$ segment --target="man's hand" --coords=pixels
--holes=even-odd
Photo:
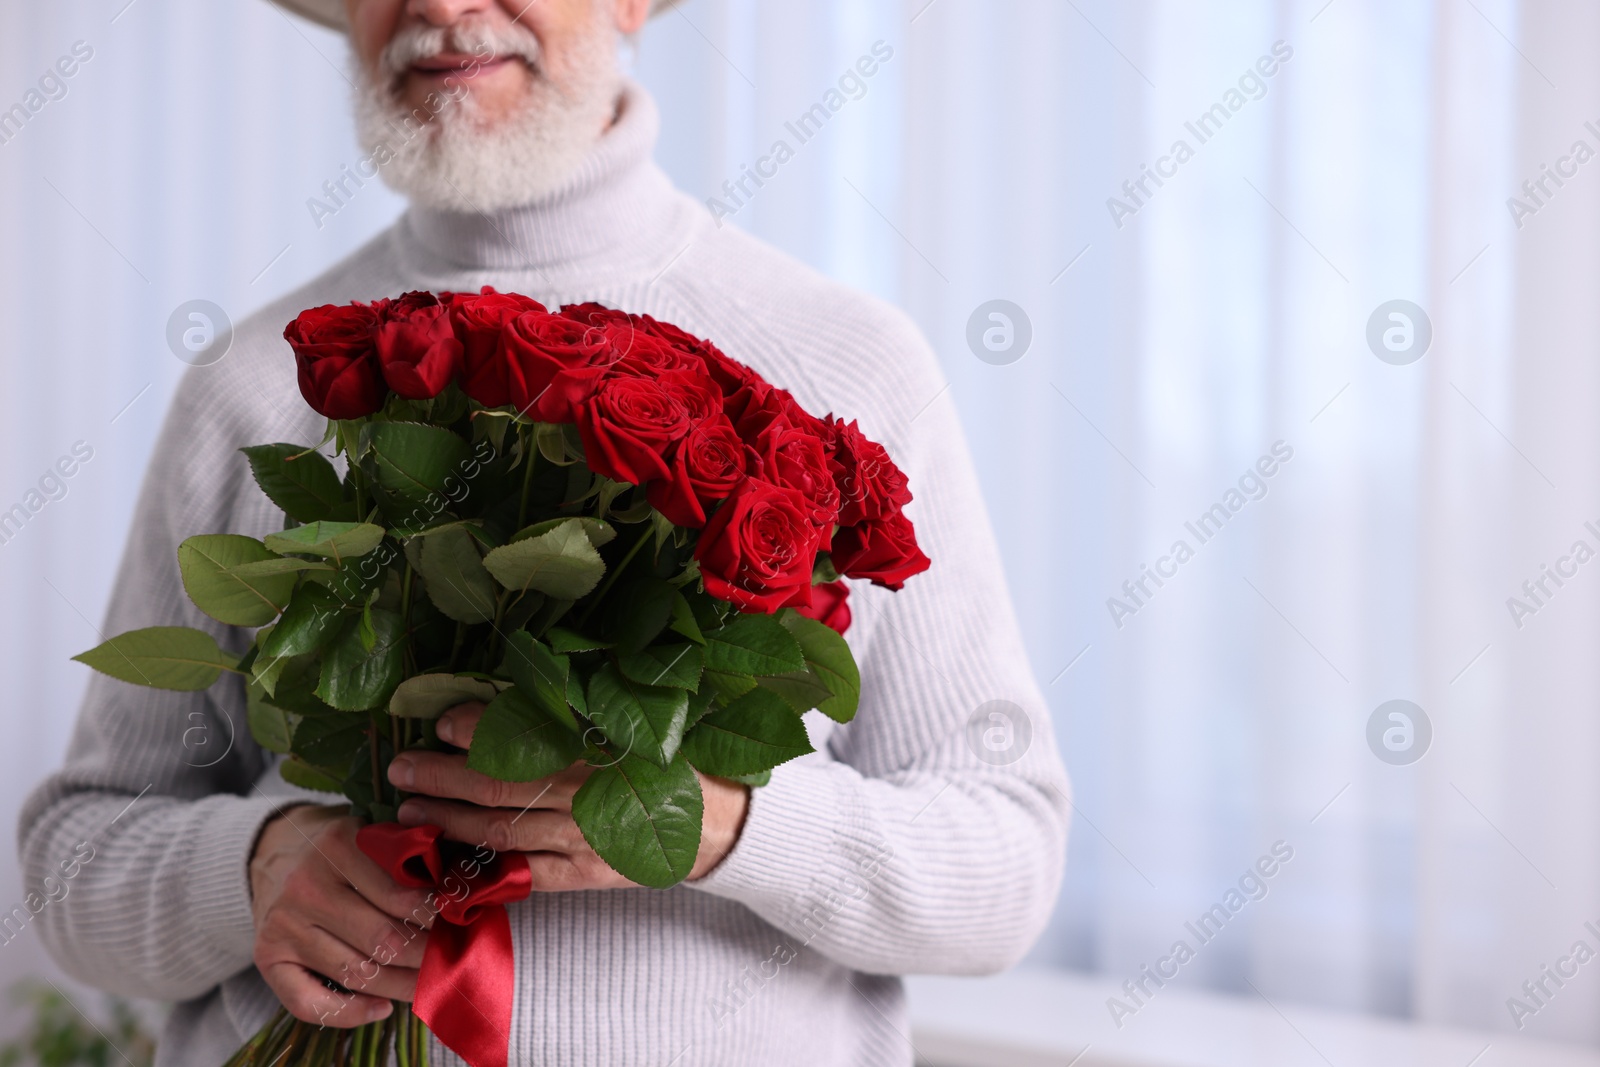
[[[392,1012],[391,1000],[412,1001],[426,938],[418,927],[431,925],[434,910],[427,906],[429,891],[403,888],[357,848],[356,833],[362,823],[339,808],[299,806],[268,822],[260,835],[249,866],[256,934],[254,962],[282,1003],[300,1020],[349,1029],[387,1017]],[[352,990],[352,995],[327,989],[323,975]]]
[[[399,821],[410,825],[439,825],[449,838],[472,845],[485,844],[499,852],[526,852],[535,891],[568,891],[633,887],[632,883],[606,865],[584,839],[571,815],[572,798],[593,770],[581,764],[544,780],[527,783],[501,782],[468,769],[465,756],[412,751],[397,756],[390,766],[389,780],[403,791],[424,795],[407,799],[399,809]],[[704,803],[702,839],[690,880],[709,874],[737,843],[749,804],[749,789],[741,784],[699,774]],[[485,705],[473,702],[450,710],[436,724],[439,738],[464,749],[468,747]]]

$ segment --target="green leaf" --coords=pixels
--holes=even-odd
[[[374,642],[370,649],[363,646],[362,633],[363,616],[349,618],[324,655],[317,696],[335,709],[351,711],[365,710],[386,705],[402,679],[405,644],[405,623],[398,614],[380,609],[371,611]]]
[[[619,656],[618,664],[622,673],[631,680],[648,685],[685,689],[695,693],[699,690],[703,664],[703,654],[699,646],[689,643],[653,646],[635,654]]]
[[[832,698],[832,694],[826,685],[808,670],[779,675],[758,677],[757,684],[778,694],[797,713],[803,713],[818,707]]]
[[[495,618],[497,589],[479,554],[476,541],[466,527],[455,524],[433,530],[419,539],[421,546],[417,562],[430,600],[451,620],[472,625],[491,621]]]
[[[570,706],[580,715],[587,718],[588,714],[587,699],[585,693],[586,686],[584,680],[577,670],[570,670],[567,680],[567,700]]]
[[[466,764],[472,770],[503,781],[526,782],[548,777],[568,768],[580,758],[584,750],[583,742],[570,730],[540,709],[517,689],[508,689],[490,704],[475,729]]]
[[[237,659],[221,650],[212,636],[200,630],[177,627],[154,627],[125,633],[72,658],[102,673],[129,683],[177,691],[201,691],[215,683],[223,670],[236,667]]]
[[[591,638],[564,628],[554,627],[549,630],[545,637],[554,652],[562,654],[569,654],[608,649],[614,647],[612,642]]]
[[[266,537],[265,544],[270,550],[283,554],[309,554],[331,559],[337,564],[342,564],[345,559],[363,557],[381,544],[386,532],[383,527],[368,523],[318,521]]]
[[[649,577],[626,583],[615,597],[614,607],[609,609],[616,620],[615,631],[618,647],[625,653],[639,653],[657,638],[672,617],[677,590],[667,582],[657,578]]]
[[[701,719],[684,741],[683,750],[690,762],[703,773],[724,777],[757,774],[814,751],[802,721],[780,696],[758,687],[724,708],[715,709]]]
[[[670,629],[699,645],[704,645],[706,641],[688,600],[681,592],[675,592]]]
[[[295,574],[255,578],[230,574],[229,569],[245,564],[277,559],[260,541],[238,535],[206,535],[188,538],[179,546],[178,557],[183,583],[190,598],[204,613],[225,624],[246,627],[259,627],[273,621],[288,604],[296,584]]]
[[[772,770],[767,770],[754,775],[742,775],[730,776],[730,780],[743,784],[752,788],[759,788],[767,786],[771,782]]]
[[[280,775],[287,782],[298,787],[314,791],[337,794],[344,794],[343,783],[337,778],[319,768],[313,767],[301,760],[291,758],[280,765]]]
[[[262,688],[257,685],[249,685],[247,689],[247,721],[252,736],[264,750],[287,755],[290,751],[295,722],[291,713],[268,702]]]
[[[314,766],[334,768],[348,767],[368,737],[371,722],[369,716],[344,714],[304,719],[294,730],[292,741],[292,753]]]
[[[729,703],[756,688],[758,684],[753,676],[746,674],[734,674],[705,670],[702,676],[702,687],[704,691],[711,692],[725,704]]]
[[[608,740],[617,750],[635,753],[663,767],[672,761],[682,741],[688,713],[688,695],[684,690],[640,684],[624,677],[608,663],[591,678],[588,691],[588,716],[605,734]]]
[[[535,590],[557,599],[576,600],[592,592],[605,572],[605,564],[586,534],[582,523],[576,520],[567,520],[545,534],[496,549],[485,558],[484,564],[497,581],[507,589],[518,591]]]
[[[582,523],[586,535],[595,549],[600,548],[614,540],[617,535],[616,530],[608,523],[600,519],[586,516],[579,516],[571,518],[554,518],[534,524],[516,533],[508,543],[514,543],[543,535],[570,521]]]
[[[739,616],[731,623],[706,635],[705,666],[707,670],[726,674],[773,675],[806,669],[805,659],[799,643],[777,619],[770,615],[746,614]]]
[[[629,754],[611,766],[597,769],[573,797],[572,814],[583,836],[607,864],[634,883],[653,888],[668,888],[683,881],[693,870],[700,843],[704,801],[694,771],[680,755],[666,769]]]
[[[824,624],[791,611],[780,616],[780,622],[799,642],[808,668],[807,673],[831,694],[813,706],[839,723],[850,723],[858,710],[861,691],[861,680],[859,668],[848,645],[840,634]]]
[[[295,591],[287,607],[268,637],[261,646],[262,660],[274,660],[312,653],[323,647],[335,634],[344,620],[345,604],[324,586],[307,582]]]
[[[319,682],[322,665],[319,657],[309,654],[281,660],[282,667],[271,697],[272,703],[298,715],[305,716],[316,716],[336,714],[335,710],[315,695],[315,690]]]
[[[248,458],[255,480],[268,497],[291,518],[300,523],[309,523],[321,520],[354,518],[354,504],[346,500],[343,486],[332,464],[318,452],[307,453],[306,447],[281,443],[240,449]]]
[[[449,499],[448,489],[461,479],[460,471],[470,457],[470,448],[467,442],[450,430],[421,423],[395,422],[373,422],[362,428],[362,440],[367,452],[363,462],[369,464],[375,477],[375,487],[385,494],[408,504],[426,507]]]
[[[539,707],[575,733],[581,732],[568,702],[570,662],[566,656],[557,656],[525,631],[516,631],[507,639],[505,660],[508,670],[519,689]]]
[[[226,575],[247,582],[252,582],[284,576],[296,576],[302,573],[335,574],[337,569],[328,563],[286,558],[272,558],[259,561],[241,564],[227,569]]]
[[[491,703],[507,685],[476,677],[448,674],[428,674],[413,677],[401,683],[392,696],[388,708],[389,714],[398,718],[435,719],[451,708],[470,702]]]

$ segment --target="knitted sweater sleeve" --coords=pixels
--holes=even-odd
[[[929,353],[914,381],[900,384],[903,424],[884,437],[917,497],[907,511],[934,566],[895,593],[852,582],[853,630],[849,636],[864,678],[861,706],[854,722],[833,732],[824,750],[774,770],[770,785],[753,791],[746,823],[735,849],[696,888],[744,904],[801,945],[860,972],[889,974],[923,973],[978,974],[1002,970],[1020,960],[1045,927],[1059,888],[1070,807],[1066,775],[1054,743],[1048,711],[1031,672],[957,414],[946,390],[920,414],[913,409],[941,386]]]
[[[251,787],[263,770],[264,756],[248,734],[242,685],[227,679],[206,692],[187,694],[148,689],[93,675],[63,766],[32,793],[20,815],[19,844],[28,899],[28,917],[57,963],[77,980],[120,994],[172,1001],[196,997],[252,962],[253,927],[246,865],[256,836],[276,805]],[[242,650],[250,638],[202,616],[185,597],[176,561],[177,544],[190,533],[229,531],[240,483],[237,428],[228,404],[190,374],[168,416],[143,487],[103,631],[107,637],[151,625],[185,625],[208,630],[227,648]],[[86,855],[92,858],[75,867],[63,862]]]

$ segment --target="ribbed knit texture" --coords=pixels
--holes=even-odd
[[[181,539],[201,533],[269,534],[283,519],[251,482],[240,446],[277,441],[315,443],[324,424],[301,400],[282,326],[303,308],[419,289],[474,291],[486,283],[555,305],[591,300],[668,320],[713,341],[790,391],[811,411],[853,417],[907,469],[916,499],[908,511],[935,566],[896,595],[854,582],[852,645],[864,673],[860,715],[848,727],[807,716],[820,752],[777,770],[770,786],[755,791],[740,844],[706,880],[679,888],[539,895],[511,909],[519,980],[509,1061],[518,1065],[625,1067],[908,1065],[913,1057],[899,974],[993,972],[1016,962],[1042,930],[1058,892],[1068,818],[1067,786],[1043,701],[1032,678],[960,427],[933,352],[903,314],[834,283],[730,228],[720,229],[651,162],[659,118],[647,94],[630,84],[617,123],[561,193],[495,216],[414,210],[340,266],[242,324],[226,360],[186,374],[157,445],[103,631],[110,634],[153,625],[197,625],[239,650],[250,636],[205,619],[184,597],[174,554]],[[157,1059],[165,1067],[216,1067],[277,1007],[255,969],[247,864],[256,834],[284,797],[295,795],[247,733],[243,687],[234,679],[192,696],[146,690],[94,676],[63,768],[35,791],[20,818],[23,870],[32,889],[84,840],[97,848],[66,896],[33,921],[58,963],[78,980],[121,994],[178,1001]],[[994,699],[1020,704],[1032,722],[1032,745],[1019,761],[999,767],[978,759],[967,725],[975,710]],[[435,1043],[435,1064],[460,1062]]]

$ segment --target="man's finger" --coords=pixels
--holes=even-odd
[[[340,1028],[353,1028],[387,1018],[394,1008],[387,999],[357,994],[342,994],[327,988],[322,979],[297,963],[283,962],[265,967],[261,973],[281,1002],[294,1017],[304,1022]]]
[[[389,766],[390,782],[403,791],[444,799],[459,800],[482,806],[520,810],[531,807],[554,807],[569,805],[576,788],[564,774],[540,781],[517,783],[498,780],[468,769],[465,756],[412,750],[396,756]]]
[[[447,710],[436,722],[436,732],[440,739],[463,749],[469,748],[473,735],[486,707],[482,702],[469,702]]]
[[[591,851],[569,813],[532,809],[522,812],[512,809],[496,809],[440,800],[411,798],[399,810],[399,821],[409,825],[431,825],[440,827],[450,839],[473,845],[484,843],[497,852],[517,851],[521,852],[544,851],[580,853]]]

